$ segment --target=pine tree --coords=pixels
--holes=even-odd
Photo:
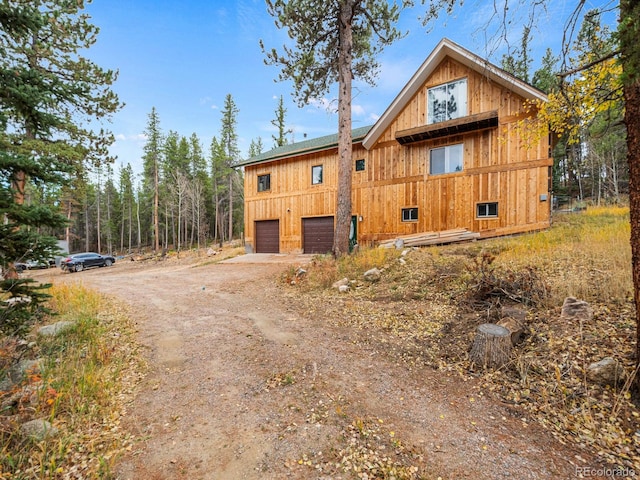
[[[88,17],[82,14],[83,1],[71,2],[63,0],[6,0],[0,6],[0,118],[0,214],[3,220],[0,229],[0,263],[3,273],[0,289],[14,297],[30,297],[30,302],[15,302],[9,307],[4,301],[0,306],[0,329],[6,332],[23,333],[27,321],[41,311],[42,290],[34,288],[30,280],[17,278],[13,263],[22,259],[48,260],[57,250],[56,238],[40,236],[39,231],[45,226],[54,232],[63,228],[67,219],[60,210],[51,205],[25,203],[25,193],[30,185],[65,185],[75,176],[81,175],[87,163],[96,165],[109,160],[107,149],[114,139],[109,131],[91,129],[85,125],[97,126],[121,106],[117,96],[109,89],[116,78],[115,72],[103,69],[81,55],[96,42],[98,29],[88,22]]]
[[[222,112],[220,136],[220,144],[224,152],[225,158],[225,165],[228,175],[227,179],[228,191],[228,238],[230,241],[233,237],[234,213],[234,186],[237,182],[237,172],[235,167],[239,159],[239,150],[237,144],[237,116],[239,112],[231,94],[227,94]]]
[[[275,120],[271,120],[271,124],[277,129],[278,134],[277,136],[273,135],[272,138],[274,141],[274,147],[280,147],[288,144],[287,135],[292,133],[293,129],[286,129],[286,108],[284,107],[284,103],[283,96],[281,95],[278,102],[278,106],[275,112],[276,116]]]
[[[160,171],[162,159],[162,136],[159,117],[154,106],[148,117],[148,121],[145,133],[147,140],[144,147],[143,164],[143,189],[142,191],[144,207],[143,211],[146,215],[151,217],[150,224],[146,218],[143,227],[146,232],[151,231],[153,239],[153,248],[155,252],[159,251],[160,247],[159,204],[159,193],[161,172]]]

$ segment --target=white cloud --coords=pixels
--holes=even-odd
[[[352,114],[358,116],[364,116],[366,112],[365,113],[365,108],[361,105],[356,104],[352,104]]]

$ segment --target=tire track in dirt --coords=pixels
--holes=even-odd
[[[472,385],[427,369],[409,371],[405,366],[394,364],[375,347],[363,347],[356,341],[361,332],[331,326],[320,317],[306,318],[298,313],[294,301],[281,293],[276,280],[287,265],[215,264],[204,266],[115,267],[56,277],[53,281],[78,281],[127,302],[138,315],[139,340],[145,347],[150,367],[124,424],[139,439],[135,449],[120,462],[116,477],[122,480],[153,479],[208,479],[357,478],[354,473],[327,476],[316,469],[299,463],[303,457],[326,463],[345,445],[344,430],[354,419],[378,419],[415,451],[421,459],[416,460],[429,477],[486,479],[505,478],[574,478],[577,452],[561,445],[546,432],[509,415],[504,407],[487,398],[472,398]]]

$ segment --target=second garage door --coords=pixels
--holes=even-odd
[[[307,218],[303,219],[303,250],[305,254],[323,254],[331,252],[333,247],[334,229],[334,217],[315,217],[313,218]]]
[[[279,253],[279,220],[270,220],[266,221],[255,221],[255,234],[256,238],[255,253]]]

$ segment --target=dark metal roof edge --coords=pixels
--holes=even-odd
[[[245,166],[274,161],[296,156],[330,149],[338,146],[338,134],[332,134],[325,136],[316,138],[276,148],[251,158],[239,163],[238,166]],[[352,143],[361,143],[373,125],[361,127],[352,130]]]

